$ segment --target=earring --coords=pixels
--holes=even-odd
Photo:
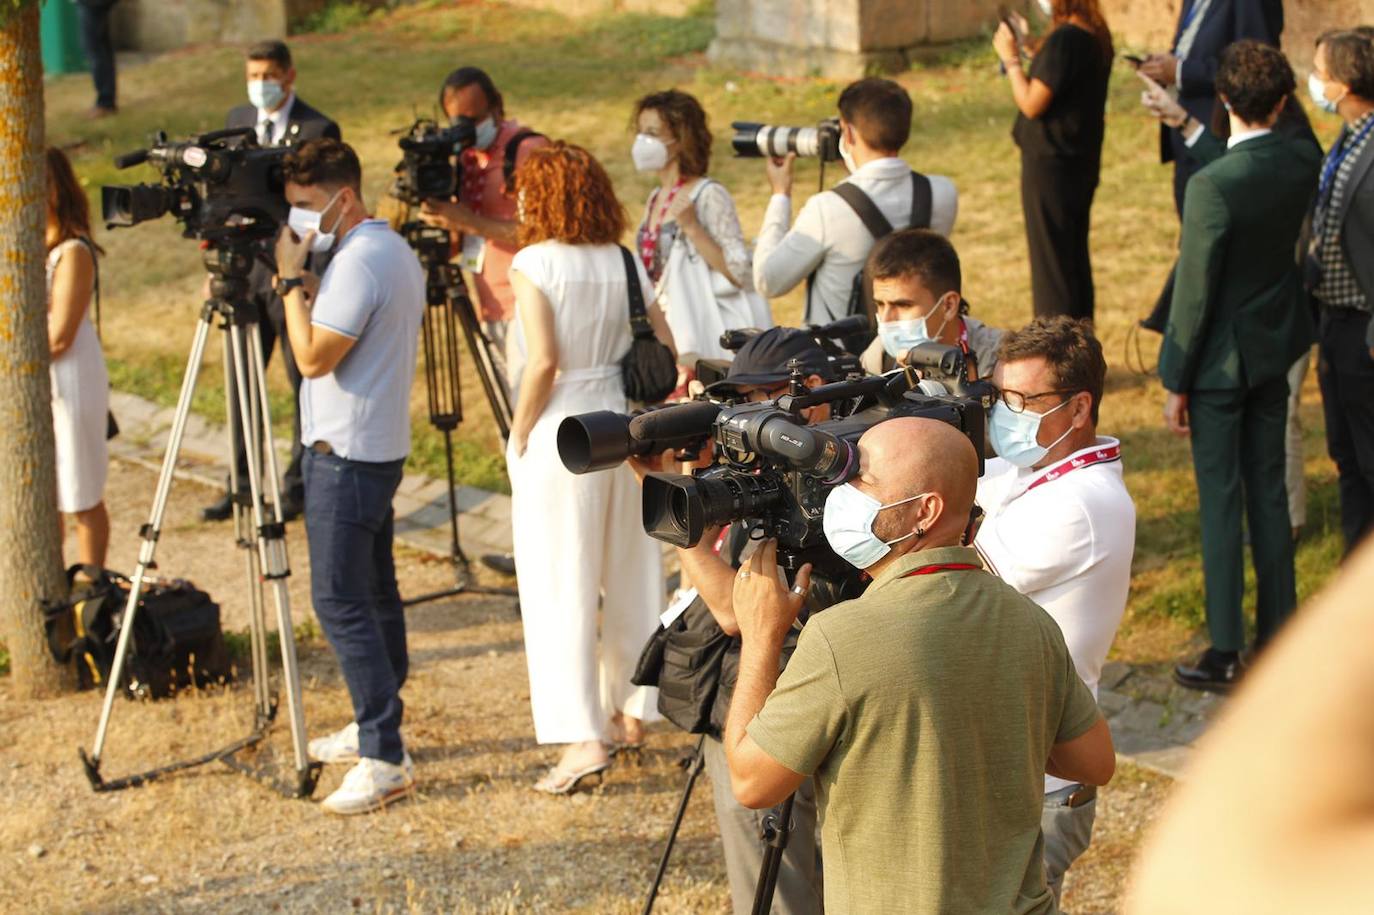
[[[923,537],[925,534],[925,529],[921,527],[918,527],[915,532],[918,539]]]

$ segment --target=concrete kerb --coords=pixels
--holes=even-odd
[[[406,473],[395,498],[397,541],[411,548],[430,555],[448,558],[451,546],[446,482],[415,473]],[[161,470],[174,412],[127,392],[111,391],[111,408],[120,426],[120,435],[110,442],[110,456],[153,470]],[[460,544],[471,559],[490,552],[509,553],[512,549],[509,496],[460,485],[454,492],[459,511]],[[226,436],[222,427],[195,415],[188,417],[174,479],[194,481],[217,489],[224,486],[228,476]],[[289,459],[289,444],[277,440],[276,449],[279,471],[285,468]]]

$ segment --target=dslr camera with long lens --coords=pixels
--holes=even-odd
[[[134,225],[170,214],[183,225],[185,237],[220,243],[264,240],[273,237],[287,213],[281,170],[282,161],[289,151],[284,148],[260,148],[251,127],[210,132],[179,143],[169,142],[165,133],[158,132],[151,147],[116,157],[114,163],[121,169],[149,162],[161,172],[160,184],[112,185],[102,186],[102,217],[109,228]]]
[[[760,536],[778,539],[780,565],[793,572],[809,561],[819,577],[843,588],[860,587],[856,571],[831,551],[823,533],[824,504],[831,489],[853,478],[858,472],[857,440],[871,427],[890,418],[914,416],[935,419],[956,426],[973,444],[983,462],[986,411],[994,392],[985,382],[964,383],[964,355],[959,348],[927,343],[912,349],[908,357],[910,368],[879,376],[857,377],[807,390],[801,366],[793,366],[790,392],[774,401],[731,405],[703,401],[665,407],[613,426],[599,413],[565,418],[558,431],[559,456],[573,473],[610,468],[630,454],[643,455],[682,445],[714,441],[714,464],[691,474],[651,473],[644,480],[642,516],[645,531],[657,539],[684,548],[697,545],[706,530],[737,521],[754,520]],[[835,419],[808,426],[801,411],[828,404]]]
[[[731,143],[737,157],[750,158],[775,157],[780,158],[791,152],[800,157],[815,157],[824,162],[840,162],[839,144],[840,130],[838,117],[830,117],[811,127],[777,126],[753,122],[731,122],[735,132]]]

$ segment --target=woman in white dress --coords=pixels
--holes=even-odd
[[[560,142],[532,151],[516,175],[523,249],[514,257],[510,274],[517,305],[510,346],[512,383],[516,404],[506,458],[512,487],[512,526],[535,730],[539,744],[566,744],[560,759],[534,787],[549,794],[569,794],[584,777],[604,771],[611,764],[608,744],[640,742],[643,721],[656,713],[656,693],[628,682],[642,647],[655,630],[664,595],[660,545],[642,532],[640,490],[629,467],[574,476],[562,464],[556,446],[556,430],[565,416],[597,410],[628,411],[619,367],[631,344],[627,269],[619,242],[627,221],[604,169],[586,150]],[[671,335],[660,311],[651,304],[647,311],[657,337],[671,346]],[[646,302],[652,301],[647,278],[634,262]]]
[[[637,171],[654,173],[659,182],[646,201],[645,212],[636,232],[636,249],[657,291],[658,299],[679,347],[681,385],[690,378],[697,358],[725,358],[731,355],[718,344],[721,330],[752,327],[767,328],[773,324],[766,301],[754,293],[751,253],[745,241],[733,198],[723,185],[707,177],[712,139],[705,111],[693,96],[675,89],[645,95],[636,103],[631,123],[636,134],[630,153]]]
[[[109,518],[102,498],[108,470],[107,435],[109,382],[103,353],[88,314],[97,284],[96,255],[103,251],[91,241],[88,201],[66,156],[60,149],[47,149],[47,221],[46,225],[48,310],[48,336],[51,360],[50,371],[56,452],[59,512],[75,516],[78,562],[98,569],[104,566],[109,536]]]

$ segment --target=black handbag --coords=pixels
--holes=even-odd
[[[621,361],[623,387],[626,395],[630,400],[645,404],[662,402],[677,386],[677,364],[671,349],[658,340],[648,319],[641,286],[633,255],[623,246],[619,246],[624,260],[629,294],[629,318],[633,338],[629,350]]]

